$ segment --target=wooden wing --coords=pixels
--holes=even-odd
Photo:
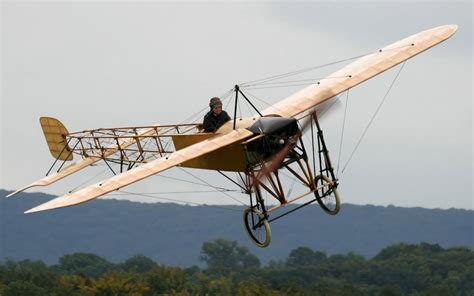
[[[428,49],[444,41],[453,35],[457,30],[457,25],[445,25],[421,32],[387,46],[372,54],[363,57],[350,64],[326,78],[298,92],[270,107],[262,111],[262,115],[277,115],[285,117],[293,117],[316,106],[321,103],[379,74]]]
[[[190,160],[221,148],[246,139],[254,134],[246,129],[239,129],[225,134],[219,135],[201,142],[187,147],[173,153],[166,157],[155,160],[136,168],[80,190],[76,192],[59,197],[40,205],[25,212],[29,213],[71,206],[86,202],[151,176],[155,174],[178,165],[186,161]]]

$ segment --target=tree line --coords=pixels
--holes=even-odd
[[[474,295],[474,251],[468,248],[460,247],[445,249],[435,244],[398,244],[387,247],[370,260],[352,252],[342,255],[331,255],[306,247],[300,247],[291,251],[285,260],[275,261],[262,265],[259,259],[246,248],[233,241],[219,239],[214,241],[203,243],[200,258],[204,267],[193,266],[186,268],[161,265],[144,255],[136,255],[120,263],[116,264],[94,254],[86,253],[75,253],[62,256],[55,265],[49,266],[41,261],[24,260],[20,261],[6,260],[0,263],[0,296],[25,295],[35,296],[52,295],[240,295],[420,295]]]

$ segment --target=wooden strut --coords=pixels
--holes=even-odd
[[[259,169],[252,169],[245,174],[249,176],[247,179],[254,181],[250,184],[246,184],[247,187],[253,187],[256,193],[257,204],[259,201],[260,190],[263,190],[272,196],[280,202],[280,205],[275,206],[266,211],[268,213],[275,211],[275,210],[298,200],[316,191],[316,186],[313,179],[310,165],[307,158],[297,154],[298,153],[289,153],[294,155],[293,158],[279,169],[285,169],[288,171],[310,189],[309,191],[292,199],[288,199],[283,188],[281,180],[278,171],[272,172],[266,176],[269,186],[259,180],[256,176],[259,176],[263,166],[260,166]],[[293,163],[297,163],[301,171],[299,172],[291,167],[289,166]],[[303,153],[306,153],[302,147]]]
[[[193,124],[160,125],[137,127],[113,128],[104,128],[73,133],[68,134],[69,140],[76,140],[78,144],[71,152],[77,154],[84,158],[89,157],[98,157],[104,160],[119,163],[121,167],[120,171],[123,171],[122,167],[126,164],[130,170],[136,163],[147,163],[151,156],[163,157],[175,151],[172,145],[172,136],[179,135],[195,134],[199,131],[200,123]]]
[[[313,115],[313,122],[316,126],[318,134],[318,152],[320,159],[320,170],[319,174],[326,172],[329,176],[331,181],[323,183],[318,186],[315,182],[312,169],[308,159],[304,145],[301,136],[299,138],[300,145],[295,145],[288,154],[290,158],[282,163],[281,167],[277,170],[268,174],[265,178],[269,185],[267,185],[258,179],[263,168],[264,164],[260,165],[257,170],[254,168],[246,172],[248,182],[244,182],[247,188],[252,188],[256,196],[256,205],[253,205],[251,192],[249,192],[251,199],[251,207],[257,206],[263,202],[261,195],[262,190],[266,192],[278,200],[280,203],[268,209],[263,208],[263,213],[266,217],[270,214],[305,197],[310,194],[328,186],[338,186],[338,181],[335,177],[329,155],[317,117]],[[289,172],[305,186],[309,189],[307,192],[291,198],[286,196],[278,172],[281,169],[285,169]],[[268,223],[274,221],[292,212],[316,201],[316,199],[312,199],[294,209],[290,210],[268,220]],[[295,162],[299,170],[291,167]]]

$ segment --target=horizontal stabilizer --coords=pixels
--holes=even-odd
[[[219,135],[182,149],[171,154],[167,157],[163,157],[159,159],[155,160],[136,168],[110,178],[93,185],[87,187],[76,192],[59,197],[40,205],[25,212],[29,213],[71,206],[86,202],[141,180],[160,172],[180,164],[191,159],[198,157],[226,146],[246,139],[253,135],[253,133],[245,129],[235,130],[229,133]]]

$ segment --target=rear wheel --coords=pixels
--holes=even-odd
[[[271,232],[269,224],[264,214],[255,208],[247,208],[244,212],[243,218],[244,220],[245,229],[247,233],[253,242],[258,246],[263,248],[269,246],[271,239]]]
[[[331,215],[335,215],[339,212],[340,208],[340,203],[339,194],[336,187],[332,181],[327,177],[323,175],[317,175],[314,180],[315,184],[318,189],[314,193],[317,201],[321,208],[327,213]]]

